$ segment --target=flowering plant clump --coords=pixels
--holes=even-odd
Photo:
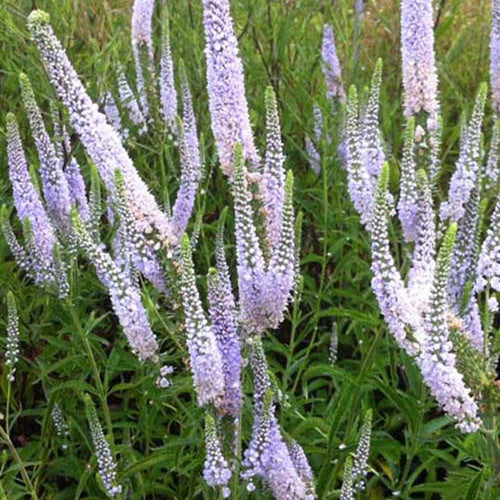
[[[384,51],[392,32],[388,11],[382,16],[374,2],[335,2],[313,12],[298,2],[242,3],[219,0],[180,3],[135,0],[130,9],[95,2],[73,26],[73,6],[62,0],[51,10],[26,12],[27,37],[19,37],[11,6],[0,6],[7,34],[0,30],[0,46],[8,46],[5,69],[0,60],[0,90],[7,80],[4,119],[6,196],[0,212],[6,258],[0,264],[0,279],[5,289],[4,351],[0,382],[1,498],[271,498],[293,500],[416,497],[427,494],[460,498],[466,484],[468,498],[498,498],[498,333],[500,281],[500,60],[500,1],[493,0],[488,85],[474,80],[477,96],[468,110],[465,90],[452,100],[441,88],[453,81],[453,61],[465,40],[454,42],[443,63],[437,60],[438,33],[454,22],[445,3],[434,9],[431,0],[400,1],[401,66],[396,69]],[[122,46],[123,15],[130,16],[130,33]],[[11,62],[11,38],[19,40],[19,58]],[[466,104],[459,126],[452,124],[458,105]],[[402,92],[390,86],[402,77]]]

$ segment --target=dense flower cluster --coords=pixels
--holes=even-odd
[[[86,414],[94,447],[96,456],[99,475],[103,487],[108,497],[113,498],[120,494],[123,488],[117,482],[116,471],[117,465],[113,457],[110,446],[104,434],[94,405],[90,397],[86,394],[85,399]]]
[[[438,92],[438,80],[435,62],[433,23],[433,11],[432,0],[401,0],[401,36],[405,115],[408,116],[415,115],[421,111],[426,111],[434,120],[439,111]]]
[[[325,24],[323,28],[323,38],[322,49],[323,69],[327,90],[327,97],[330,99],[336,98],[342,101],[345,100],[345,93],[342,81],[341,70],[339,59],[337,53],[333,29],[331,25]]]
[[[15,380],[16,365],[19,358],[19,339],[20,335],[19,328],[19,319],[15,299],[13,293],[8,291],[7,298],[8,317],[7,322],[7,337],[5,355],[5,364],[7,367],[7,379],[11,382]]]
[[[490,51],[490,80],[492,96],[493,107],[496,113],[500,113],[500,0],[493,0],[493,6],[491,30]]]
[[[222,170],[231,177],[234,172],[234,153],[236,144],[241,143],[244,158],[249,160],[255,167],[259,165],[260,158],[255,145],[248,110],[248,106],[245,93],[243,64],[238,54],[237,40],[234,33],[233,22],[230,13],[229,0],[203,0],[204,23],[206,46],[207,79],[212,129],[216,142]]]

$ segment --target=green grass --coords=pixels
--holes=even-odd
[[[370,288],[370,241],[348,197],[345,171],[333,157],[335,145],[322,144],[323,172],[318,178],[309,170],[303,135],[313,133],[312,106],[316,102],[327,112],[320,58],[322,22],[333,22],[346,84],[367,85],[378,56],[384,61],[380,123],[395,166],[402,144],[401,79],[399,41],[399,1],[369,1],[361,35],[357,41],[351,1],[283,0],[236,0],[232,4],[244,64],[251,116],[259,145],[263,144],[265,86],[272,84],[278,96],[288,166],[295,174],[295,208],[303,213],[301,294],[278,331],[266,334],[264,346],[279,387],[287,397],[277,412],[285,433],[304,447],[316,476],[319,499],[338,498],[345,460],[355,449],[364,411],[373,408],[373,433],[368,490],[361,498],[382,499],[399,490],[401,498],[498,499],[491,477],[493,467],[499,467],[499,451],[489,449],[486,433],[463,437],[437,407],[412,361],[397,348],[387,331]],[[65,302],[44,293],[18,271],[2,237],[0,241],[0,300],[10,289],[17,299],[21,323],[22,350],[16,380],[9,393],[4,370],[1,380],[0,411],[10,394],[10,435],[38,495],[43,499],[105,498],[95,479],[95,461],[84,413],[83,392],[91,394],[120,463],[119,476],[135,499],[177,499],[218,498],[201,477],[204,455],[202,410],[196,406],[182,329],[178,316],[151,287],[143,287],[150,318],[169,363],[177,366],[169,390],[157,389],[147,366],[140,366],[125,344],[108,299],[91,266],[81,263],[73,278],[71,298]],[[45,112],[54,95],[24,23],[33,3],[51,14],[52,24],[91,95],[96,98],[103,89],[115,88],[114,69],[119,61],[126,66],[130,81],[134,77],[129,35],[131,1],[117,0],[5,1],[0,6],[0,202],[12,206],[3,132],[5,115],[9,110],[17,114],[32,163],[37,162],[20,96],[18,73],[27,72]],[[489,1],[438,1],[444,6],[437,31],[437,49],[445,124],[443,152],[447,179],[457,155],[460,112],[471,109],[479,83],[488,79]],[[212,264],[217,218],[230,199],[228,185],[214,161],[214,147],[210,131],[205,80],[201,1],[171,2],[171,36],[175,60],[184,59],[192,88],[199,126],[203,135],[209,176],[197,201],[197,217],[203,222],[195,259],[202,289],[206,289],[205,274]],[[129,150],[138,169],[159,200],[175,197],[178,168],[157,135],[129,143]],[[30,498],[11,451],[3,451],[0,457],[0,498],[17,499]],[[72,433],[65,451],[49,416],[55,402],[64,410]],[[243,433],[247,440],[251,429],[251,380],[247,370]],[[328,349],[333,322],[339,330],[339,361],[333,366],[328,363]],[[325,124],[335,137],[338,119],[327,113]],[[0,330],[4,331],[6,306],[1,302]],[[357,42],[360,48],[360,62],[353,61]],[[84,163],[84,152],[80,145],[75,153]],[[234,248],[229,246],[230,263],[235,263]]]

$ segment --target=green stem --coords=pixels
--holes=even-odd
[[[91,365],[94,380],[98,390],[100,399],[104,414],[108,436],[110,437],[111,445],[114,445],[114,441],[112,423],[105,390],[101,380],[98,368],[88,337],[87,333],[82,326],[79,318],[72,304],[69,307],[73,321],[82,341]]]
[[[34,500],[38,500],[38,497],[28,474],[26,468],[25,468],[21,459],[7,432],[0,425],[0,437],[5,443],[11,452],[13,457],[19,468],[22,477],[25,484],[29,490],[31,496]]]

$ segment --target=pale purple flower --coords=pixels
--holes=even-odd
[[[123,127],[120,112],[117,105],[112,93],[110,91],[106,91],[103,95],[101,99],[102,107],[107,120],[110,125],[116,130],[123,140],[126,140],[128,136],[128,129]],[[118,80],[120,81],[120,77]]]
[[[254,476],[261,477],[270,488],[276,499],[281,500],[304,499],[308,493],[308,489],[299,474],[292,460],[289,450],[282,437],[278,422],[274,414],[274,405],[272,399],[271,383],[268,371],[267,363],[260,340],[255,338],[251,362],[254,375],[254,419],[252,437],[248,447],[244,453],[242,478],[250,482]],[[304,474],[304,464],[301,462],[301,473]]]
[[[493,107],[495,112],[500,113],[500,0],[492,0],[492,20],[491,29],[490,52],[490,81],[492,96]]]
[[[129,198],[126,192],[124,181],[120,171],[116,171],[116,176],[115,209],[118,216],[120,224],[118,232],[118,236],[122,238],[122,247],[118,252],[121,257],[125,257],[132,262],[135,267],[159,290],[166,292],[165,273],[158,259],[156,250],[149,244],[144,234],[139,231],[133,217],[130,208]],[[130,266],[130,261],[125,264]]]
[[[309,158],[309,163],[311,168],[315,174],[319,176],[321,172],[321,158],[315,146],[310,137],[306,136],[305,139],[305,148]]]
[[[438,80],[435,62],[432,0],[401,0],[401,31],[402,61],[404,92],[404,101],[405,115],[409,117],[423,111],[427,112],[431,117],[436,117],[439,113],[438,90]]]
[[[122,493],[122,486],[118,484],[116,471],[117,465],[112,453],[110,446],[104,434],[94,405],[90,397],[91,396],[85,395],[85,403],[86,413],[92,440],[94,446],[99,474],[103,486],[108,497],[113,498]]]
[[[293,464],[301,480],[306,486],[306,493],[305,500],[313,500],[317,497],[315,492],[314,479],[314,475],[303,449],[296,441],[292,440],[288,445],[289,454]]]
[[[383,148],[381,137],[382,136],[379,125],[379,108],[380,92],[382,72],[382,62],[379,58],[374,71],[368,101],[366,106],[359,121],[359,130],[362,138],[361,153],[361,161],[364,165],[365,170],[370,174],[372,183],[375,187],[379,175],[385,160],[385,154]]]
[[[475,286],[476,292],[481,292],[488,285],[496,291],[500,291],[500,196],[497,196],[495,207],[492,215],[491,220],[486,237],[482,244],[478,260],[477,269],[477,280]]]
[[[362,149],[363,137],[360,129],[359,116],[359,106],[356,88],[353,85],[350,89],[347,107],[346,142],[346,166],[348,177],[348,188],[350,196],[355,208],[361,217],[361,221],[366,227],[370,227],[372,215],[374,191],[374,184],[363,160],[363,154]]]
[[[117,78],[118,90],[121,104],[126,111],[131,122],[136,126],[137,126],[139,135],[144,134],[147,130],[146,119],[132,90],[129,84],[122,67],[117,71]],[[111,124],[116,129],[115,124]]]
[[[237,40],[234,32],[230,9],[229,0],[203,0],[204,25],[206,46],[205,51],[206,59],[209,102],[212,130],[216,143],[222,170],[227,175],[232,176],[234,168],[234,158],[236,143],[242,143],[244,157],[249,160],[255,168],[260,164],[260,158],[255,145],[248,110],[248,106],[245,94],[244,73],[242,62],[238,54]]]
[[[417,193],[417,211],[416,215],[417,221],[415,245],[412,256],[412,265],[409,272],[407,290],[414,309],[421,315],[428,305],[435,268],[435,251],[436,237],[435,218],[431,191],[425,171],[422,169],[417,172],[417,180],[416,185]],[[416,335],[421,330],[417,328]]]
[[[203,475],[207,483],[212,487],[221,486],[227,486],[232,474],[227,461],[224,457],[221,443],[217,431],[215,420],[208,412],[205,416],[205,438],[206,452]]]
[[[193,380],[197,395],[199,404],[204,405],[211,403],[217,406],[218,402],[224,396],[224,371],[221,357],[214,332],[206,317],[196,284],[191,252],[191,246],[188,236],[184,235],[182,242],[182,255],[180,289],[185,317],[185,322],[188,348],[191,362],[191,369],[193,373]]]
[[[13,190],[14,203],[19,218],[22,222],[29,221],[33,248],[36,252],[36,261],[31,255],[31,262],[36,283],[53,282],[54,278],[54,264],[53,251],[56,241],[54,229],[45,210],[37,190],[33,184],[19,134],[19,130],[14,115],[9,113],[6,118],[7,152],[9,167],[9,175]]]
[[[465,207],[477,182],[481,167],[481,128],[483,120],[487,91],[486,85],[481,85],[470,121],[465,130],[466,135],[462,142],[459,158],[456,165],[456,169],[451,179],[448,194],[448,201],[441,204],[440,215],[443,220],[449,219],[457,223],[463,216],[465,211]]]
[[[499,179],[499,158],[500,136],[500,120],[496,119],[494,123],[486,167],[484,173],[486,188],[493,189],[498,185]]]
[[[418,224],[417,207],[417,193],[416,166],[414,150],[414,144],[415,122],[414,117],[409,117],[404,134],[404,139],[403,154],[401,162],[400,191],[400,195],[398,203],[398,213],[401,223],[406,242],[414,241],[417,237]]]
[[[182,74],[182,96],[183,104],[182,125],[178,125],[177,128],[180,152],[181,168],[181,174],[180,185],[172,213],[172,224],[174,233],[178,239],[185,230],[192,213],[199,182],[201,178],[201,162],[196,120],[194,113],[191,94],[187,80],[186,75]]]
[[[36,275],[33,268],[30,256],[24,248],[19,242],[13,230],[9,220],[7,210],[4,205],[2,208],[1,220],[2,228],[8,247],[13,255],[15,261],[20,268],[28,274],[31,278],[36,279]]]
[[[484,332],[482,327],[481,318],[477,297],[472,293],[462,315],[462,331],[468,340],[471,346],[481,353],[484,353]]]
[[[329,99],[337,98],[341,101],[345,101],[345,93],[342,82],[340,62],[339,61],[337,53],[333,29],[331,25],[325,24],[323,28],[322,54],[323,64],[323,73],[324,73],[327,90],[326,94]]]
[[[418,351],[418,345],[412,340],[407,337],[408,330],[410,326],[418,325],[418,315],[415,304],[411,301],[400,274],[396,267],[390,249],[387,222],[388,215],[387,194],[389,171],[385,164],[379,178],[379,182],[375,199],[373,217],[371,228],[372,250],[372,288],[376,296],[382,313],[391,333],[401,347],[411,355]]]
[[[49,15],[37,9],[31,13],[28,19],[28,24],[32,35],[42,55],[52,83],[59,97],[68,108],[73,128],[78,134],[90,157],[98,169],[109,191],[114,192],[114,171],[120,169],[126,182],[127,191],[131,193],[129,200],[138,228],[147,234],[155,230],[160,241],[164,246],[170,246],[175,240],[169,219],[160,209],[147,187],[139,176],[116,131],[107,123],[104,115],[99,112],[96,105],[91,101],[49,24]]]
[[[175,133],[177,126],[177,110],[178,106],[174,75],[174,69],[170,41],[170,35],[168,13],[167,2],[164,2],[162,16],[162,27],[161,50],[159,80],[160,90],[161,110],[164,122],[169,130]]]
[[[41,112],[36,102],[31,84],[27,76],[22,73],[20,77],[21,90],[25,108],[27,113],[31,128],[40,163],[40,171],[44,195],[48,210],[55,223],[57,228],[64,234],[68,233],[70,225],[70,218],[71,205],[69,189],[67,181],[62,169],[62,164],[50,137],[46,129]]]
[[[464,432],[475,432],[480,424],[477,405],[470,393],[470,389],[465,385],[463,377],[456,368],[456,357],[450,340],[447,320],[448,308],[448,284],[451,260],[456,230],[456,223],[450,227],[445,236],[439,252],[428,309],[425,314],[423,327],[425,334],[421,343],[421,351],[416,359],[425,382],[444,411],[455,419],[457,428]]]
[[[152,33],[152,20],[155,2],[154,0],[134,0],[131,23],[131,38],[136,70],[137,91],[139,93],[142,110],[146,118],[150,114],[146,84],[147,77],[144,74],[144,69],[148,71],[151,77],[154,73],[154,53]],[[142,56],[144,52],[146,56],[146,62]],[[144,62],[147,63],[147,67],[144,68]]]
[[[108,290],[113,308],[117,316],[132,350],[142,362],[148,358],[156,362],[157,356],[158,343],[149,323],[146,311],[142,303],[140,289],[134,284],[125,270],[120,269],[107,252],[103,250],[102,245],[93,241],[80,218],[75,214],[73,218],[73,226],[78,237],[79,244],[95,267],[99,278]]]
[[[453,253],[449,285],[450,300],[456,311],[460,310],[462,303],[462,299],[468,282],[473,282],[475,278],[475,269],[477,264],[478,242],[479,207],[480,197],[479,189],[476,185],[472,191],[469,200],[465,205],[465,211],[463,217],[459,220],[457,235]]]
[[[209,270],[208,286],[209,312],[213,330],[221,356],[224,375],[224,393],[217,405],[218,411],[224,414],[228,414],[236,418],[240,414],[242,406],[241,370],[242,366],[241,348],[237,322],[235,303],[223,247],[223,235],[219,234],[216,245],[217,263],[217,270],[213,269]]]
[[[55,148],[60,160],[63,164],[64,173],[68,185],[71,205],[77,207],[79,213],[83,220],[88,220],[89,216],[89,209],[85,184],[81,171],[80,166],[73,153],[70,138],[65,126],[60,117],[55,107],[52,107],[52,111],[54,135],[57,139],[54,143]]]
[[[268,248],[272,251],[278,243],[281,234],[285,189],[284,191],[285,179],[284,161],[285,159],[283,148],[277,103],[275,95],[271,87],[267,87],[265,96],[266,106],[266,151],[265,158],[259,189],[261,189],[264,208],[264,216],[266,223],[266,236]]]
[[[264,257],[255,226],[251,195],[248,184],[247,173],[243,160],[241,147],[237,147],[234,181],[235,211],[235,219],[237,246],[239,299],[241,322],[246,333],[261,333],[265,328],[276,328],[283,319],[283,314],[291,297],[291,292],[294,284],[296,259],[295,250],[294,219],[292,202],[293,188],[293,175],[289,171],[285,184],[285,192],[280,234],[278,242],[267,261]]]
[[[487,303],[489,311],[493,313],[497,313],[499,310],[499,304],[498,299],[494,296],[493,296],[489,298]]]

